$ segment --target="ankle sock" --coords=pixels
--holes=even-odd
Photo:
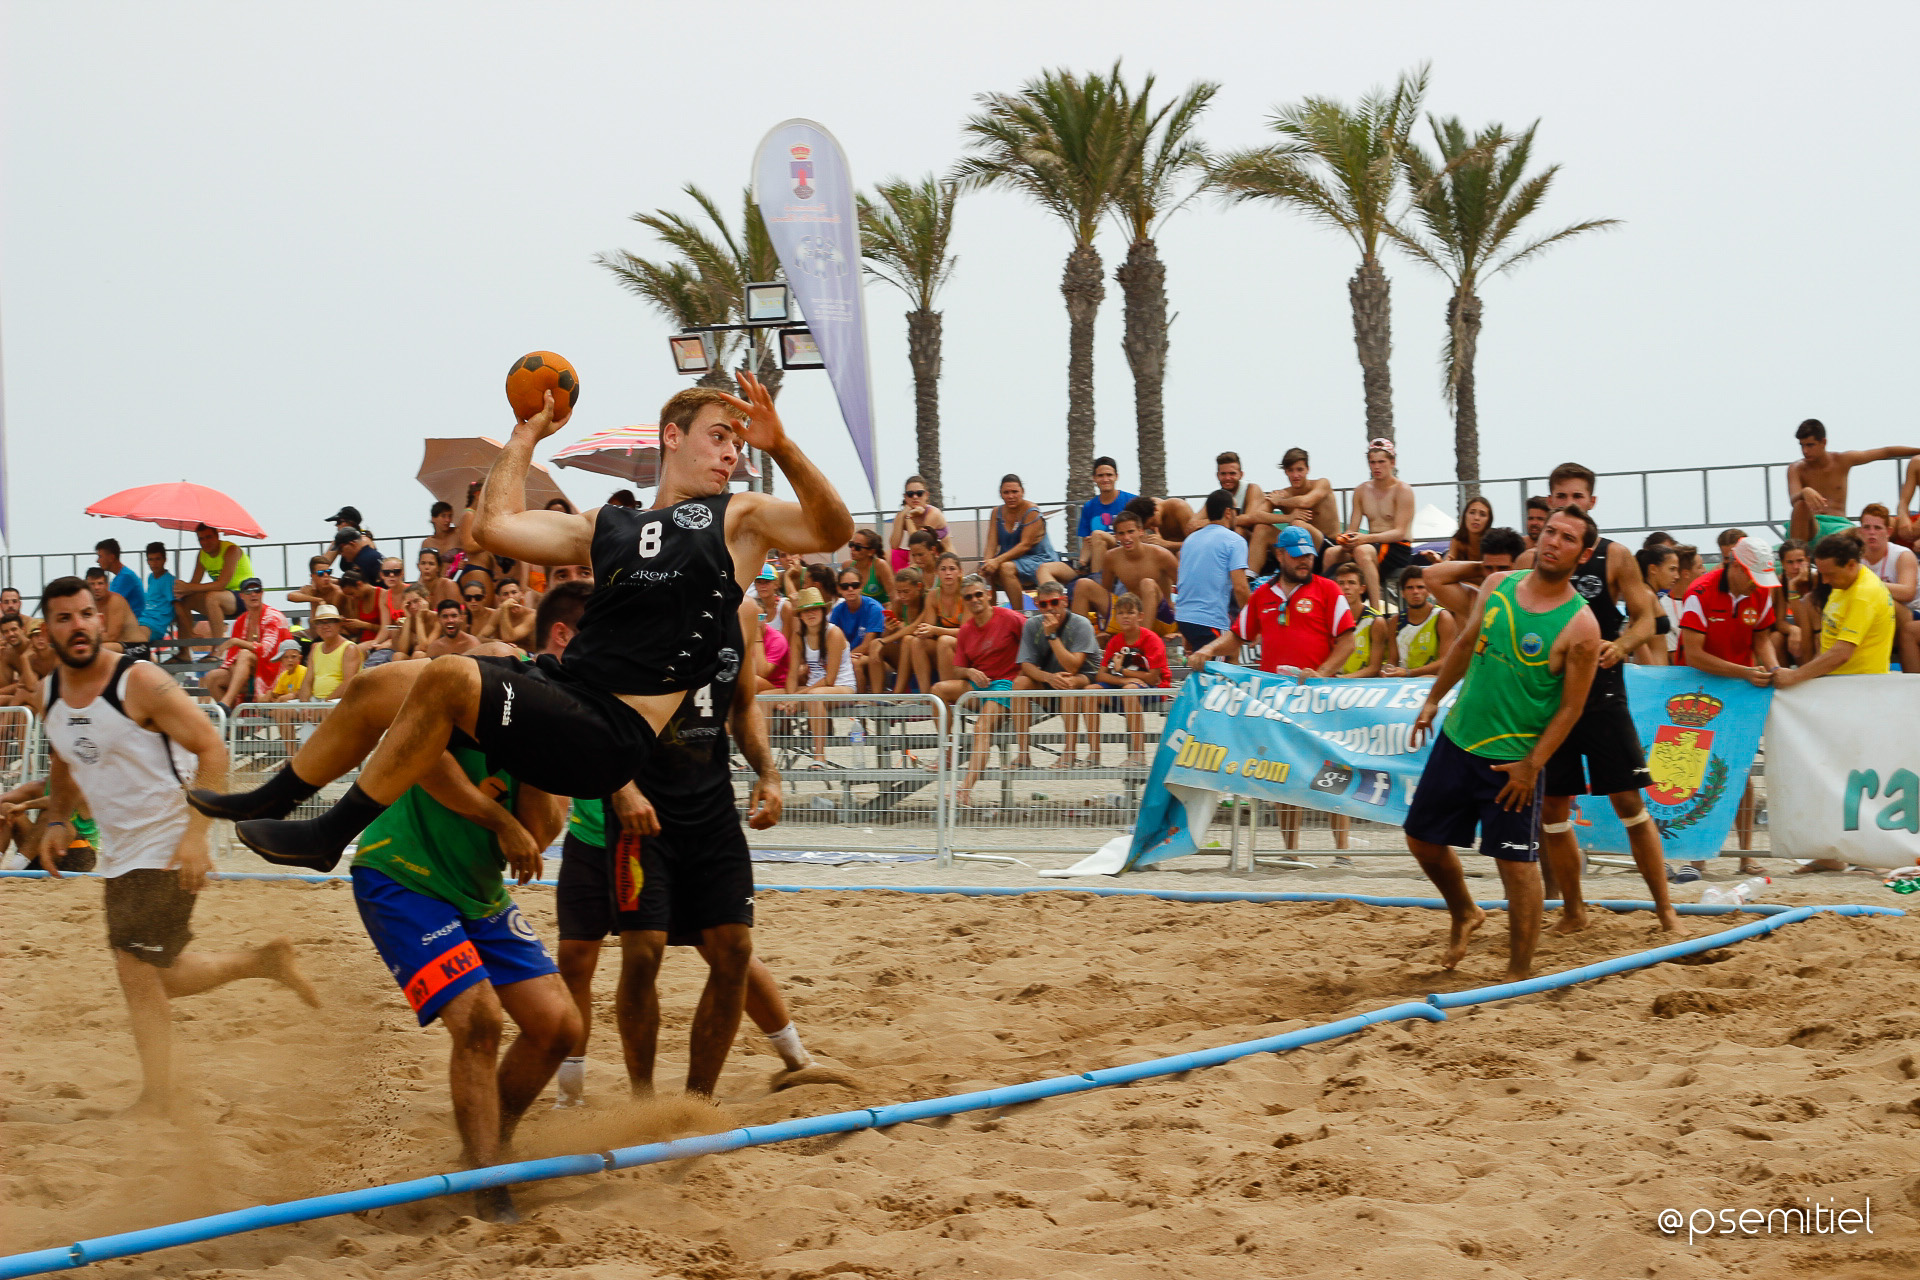
[[[566,1057],[559,1067],[556,1078],[559,1096],[564,1099],[576,1099],[584,1097],[584,1071],[585,1057]]]
[[[320,787],[303,781],[294,770],[292,763],[287,762],[253,793],[263,812],[262,816],[280,817],[292,812],[303,802],[319,792]]]
[[[349,843],[389,807],[372,799],[355,782],[334,805],[311,823],[314,829],[342,847]]]
[[[781,1058],[789,1070],[797,1070],[811,1065],[812,1059],[800,1040],[795,1026],[791,1022],[779,1030],[764,1035],[770,1046]]]

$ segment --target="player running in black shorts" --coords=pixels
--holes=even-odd
[[[1680,921],[1670,902],[1662,841],[1641,792],[1652,780],[1626,695],[1624,663],[1655,634],[1657,603],[1626,546],[1601,537],[1575,570],[1571,582],[1590,606],[1602,636],[1599,664],[1582,717],[1547,765],[1542,820],[1547,869],[1564,904],[1555,932],[1572,933],[1587,927],[1587,910],[1581,894],[1582,859],[1571,815],[1575,795],[1606,795],[1629,835],[1633,858],[1645,882],[1663,929],[1681,933]],[[1555,510],[1571,505],[1589,513],[1594,504],[1595,473],[1578,463],[1563,463],[1550,474],[1550,502]],[[1530,551],[1517,563],[1531,565],[1536,553]]]
[[[832,485],[788,437],[769,394],[750,374],[739,375],[745,400],[710,388],[690,388],[674,396],[660,412],[662,465],[655,506],[644,510],[605,506],[583,514],[525,509],[525,481],[534,446],[562,427],[550,404],[515,428],[480,493],[473,540],[497,555],[544,564],[591,563],[596,589],[563,661],[547,654],[534,663],[459,655],[385,666],[361,675],[287,766],[255,791],[223,795],[196,790],[190,800],[202,813],[236,820],[239,839],[272,863],[330,870],[356,835],[431,768],[451,741],[474,743],[497,765],[537,790],[565,796],[607,797],[631,780],[688,694],[708,687],[725,664],[742,660],[732,623],[747,581],[762,568],[768,548],[827,552],[847,542],[854,523]],[[781,467],[800,501],[788,503],[760,493],[731,494],[727,486],[743,443],[765,450]],[[284,821],[296,805],[364,759],[359,779],[327,813],[308,821]]]

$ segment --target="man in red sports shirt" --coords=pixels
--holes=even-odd
[[[1745,536],[1730,548],[1723,566],[1698,578],[1688,589],[1682,606],[1680,662],[1704,672],[1744,679],[1762,688],[1770,684],[1776,665],[1773,634],[1775,624],[1774,589],[1780,586],[1771,550]],[[1741,850],[1751,849],[1755,807],[1751,777],[1736,816],[1736,832]],[[1740,874],[1766,874],[1750,857],[1741,857]],[[1696,861],[1695,868],[1704,871],[1704,864]]]
[[[1008,691],[1019,668],[1018,657],[1025,620],[1021,614],[1005,607],[994,607],[986,581],[976,573],[961,579],[962,618],[953,659],[958,679],[936,683],[932,692],[952,706],[969,690]],[[955,793],[956,804],[966,806],[989,755],[994,727],[1010,701],[1005,698],[985,698],[974,725],[974,748],[965,780]]]
[[[1302,529],[1293,526],[1282,531],[1276,546],[1280,572],[1254,592],[1229,631],[1192,653],[1188,665],[1198,668],[1211,659],[1235,661],[1244,642],[1260,645],[1260,669],[1270,672],[1296,668],[1301,679],[1333,676],[1345,662],[1354,647],[1356,620],[1334,580],[1313,574],[1314,548],[1311,537]]]

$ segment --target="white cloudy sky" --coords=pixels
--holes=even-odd
[[[1308,93],[1353,96],[1424,59],[1433,63],[1432,109],[1478,122],[1543,120],[1539,154],[1566,166],[1544,220],[1615,216],[1627,223],[1488,287],[1480,372],[1487,476],[1539,472],[1572,454],[1602,469],[1785,459],[1800,418],[1822,416],[1842,444],[1920,441],[1908,399],[1916,274],[1910,237],[1913,9],[1886,5],[1088,3],[840,4],[133,4],[15,0],[3,9],[5,141],[0,280],[12,551],[57,551],[151,530],[84,518],[85,504],[124,487],[186,477],[231,492],[278,538],[318,537],[337,503],[356,502],[379,533],[423,529],[427,496],[412,479],[423,436],[506,433],[503,370],[526,349],[561,350],[583,371],[578,432],[651,419],[678,383],[662,356],[665,325],[591,263],[596,250],[649,247],[633,209],[686,206],[683,182],[735,197],[764,129],[789,115],[819,119],[844,141],[859,181],[947,168],[976,92],[1014,88],[1040,68],[1125,66],[1173,86],[1208,77],[1224,84],[1202,132],[1217,147],[1261,142],[1272,106]],[[1344,284],[1355,263],[1345,240],[1277,211],[1202,204],[1176,218],[1161,237],[1177,321],[1167,396],[1173,488],[1204,491],[1216,450],[1237,447],[1264,481],[1284,448],[1303,443],[1339,482],[1361,478],[1362,404]],[[981,194],[959,207],[943,391],[949,495],[986,502],[1001,471],[1019,469],[1039,499],[1062,492],[1066,324],[1057,289],[1066,233],[1013,195]],[[1409,478],[1449,476],[1451,436],[1435,373],[1445,297],[1437,279],[1393,261],[1396,408]],[[890,498],[913,464],[910,385],[898,294],[870,287],[883,483]],[[860,508],[863,484],[822,375],[793,375],[782,403],[789,421]],[[1098,336],[1098,447],[1130,464],[1133,418],[1115,286]],[[577,498],[597,502],[612,485],[585,476],[564,481]],[[1110,269],[1125,242],[1102,235]]]

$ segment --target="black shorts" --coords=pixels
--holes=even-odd
[[[190,920],[197,896],[181,886],[177,870],[142,868],[126,872],[104,881],[104,903],[109,946],[157,968],[169,968],[191,940]]]
[[[1436,734],[1430,757],[1417,786],[1403,827],[1408,837],[1431,844],[1458,847],[1471,846],[1478,828],[1481,853],[1505,861],[1536,862],[1540,859],[1536,835],[1542,791],[1537,781],[1532,802],[1513,812],[1499,805],[1497,797],[1508,781],[1508,775],[1492,767],[1500,763],[1464,750],[1442,731]]]
[[[563,842],[556,898],[558,932],[561,940],[599,942],[617,931],[615,919],[611,859],[607,848],[586,842],[569,831]]]
[[[1175,626],[1184,641],[1187,652],[1191,653],[1218,638],[1222,633],[1221,629],[1193,623],[1176,621]]]
[[[753,871],[748,843],[729,788],[724,795],[716,794],[698,817],[670,818],[662,811],[660,835],[641,837],[638,858],[620,843],[617,820],[609,807],[607,821],[615,918],[618,930],[666,932],[669,946],[697,946],[705,929],[728,924],[754,925]]]
[[[655,739],[644,717],[613,696],[572,679],[551,655],[542,655],[534,664],[507,657],[476,657],[482,683],[473,742],[492,762],[528,786],[559,796],[597,798],[608,796],[632,779]]]
[[[1542,772],[1548,796],[1609,795],[1638,791],[1652,784],[1639,734],[1632,719],[1621,675],[1601,686],[1608,673],[1596,674],[1596,683],[1582,715]]]
[[[1394,543],[1383,546],[1375,543],[1376,551],[1379,555],[1378,566],[1379,572],[1383,577],[1395,574],[1413,562],[1412,548],[1409,543]]]

